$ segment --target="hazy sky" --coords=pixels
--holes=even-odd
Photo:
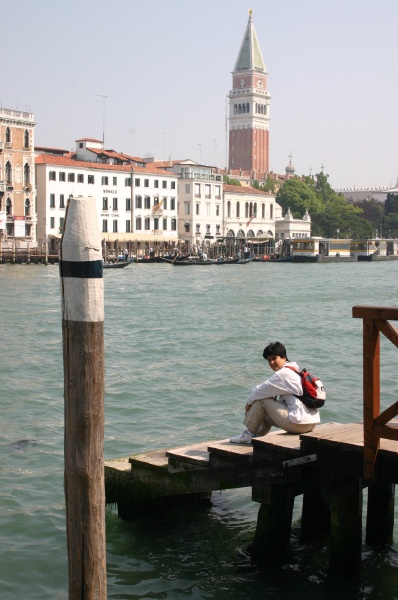
[[[253,20],[268,73],[268,88],[271,94],[270,169],[283,173],[290,154],[298,175],[324,170],[334,188],[364,185],[395,185],[398,175],[398,34],[398,0],[197,0],[68,0],[0,0],[2,59],[0,99],[2,108],[16,108],[33,112],[36,120],[35,144],[70,149],[75,148],[75,140],[82,137],[101,138],[105,130],[105,147],[137,156],[179,159],[187,158],[222,167],[226,166],[226,97],[232,86],[231,76],[247,24],[249,7],[253,8]]]

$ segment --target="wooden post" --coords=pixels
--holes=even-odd
[[[379,545],[392,544],[393,539],[394,517],[394,499],[395,485],[388,482],[378,482],[370,485],[368,489],[367,521],[366,524],[366,543],[374,546]]]
[[[69,197],[60,252],[64,373],[65,418],[65,479],[66,523],[69,570],[69,600],[106,600],[105,505],[103,443],[104,437],[104,310],[101,247],[95,198],[77,198]]]
[[[293,486],[289,484],[276,484],[268,482],[264,485],[263,496],[258,515],[255,535],[253,543],[250,550],[255,558],[269,563],[278,564],[282,563],[286,558],[286,552],[290,544],[291,526],[294,502],[294,493]],[[258,498],[259,489],[256,492]]]
[[[312,538],[322,536],[330,530],[330,510],[323,498],[321,490],[317,489],[314,489],[303,492],[302,518],[301,521],[303,536],[307,538]]]
[[[359,575],[361,560],[362,536],[362,482],[360,478],[348,479],[341,478],[341,480],[335,483],[331,499],[331,520],[330,541],[329,574],[330,580],[355,578]]]
[[[371,479],[374,479],[374,468],[381,439],[373,437],[374,420],[380,414],[380,334],[373,319],[369,318],[364,318],[363,323],[363,394],[364,402],[363,407],[364,429],[364,476]]]

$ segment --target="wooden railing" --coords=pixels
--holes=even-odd
[[[389,323],[390,320],[398,320],[398,308],[390,307],[362,306],[354,306],[352,310],[353,318],[363,318],[363,412],[364,434],[364,478],[374,479],[375,473],[375,464],[380,444],[380,439],[398,440],[398,424],[388,423],[398,415],[398,402],[396,402],[380,414],[380,332],[398,348],[398,330]]]

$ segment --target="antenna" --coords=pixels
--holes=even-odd
[[[98,101],[103,103],[103,131],[102,136],[103,150],[105,147],[105,105],[106,99],[109,97],[106,95],[98,95],[96,96],[102,98],[102,100]]]
[[[217,166],[217,147],[218,143],[217,140],[213,140],[213,141],[215,145],[215,161],[214,166]]]

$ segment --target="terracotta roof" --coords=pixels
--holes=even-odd
[[[86,161],[81,161],[74,159],[69,156],[62,156],[56,155],[42,154],[36,157],[35,162],[36,165],[46,164],[51,166],[81,168],[97,170],[122,171],[126,173],[145,173],[166,176],[175,176],[175,174],[152,166],[146,167],[128,164],[129,165],[111,165],[104,163],[98,163]]]
[[[249,186],[241,186],[226,184],[224,184],[223,188],[224,192],[237,193],[248,195],[274,196],[271,193],[256,189]]]

